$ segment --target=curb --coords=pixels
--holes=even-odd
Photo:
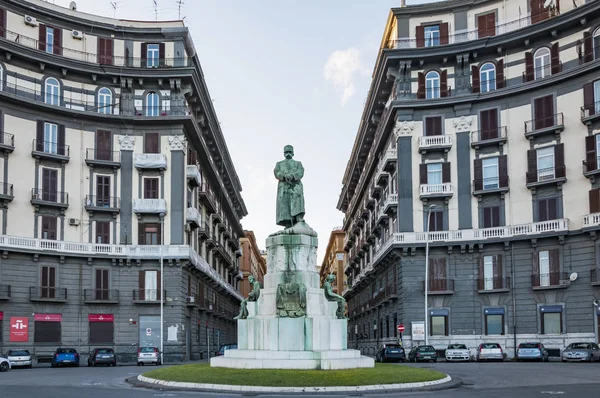
[[[319,387],[271,387],[253,386],[227,385],[165,381],[146,377],[142,375],[125,380],[135,386],[163,390],[188,390],[209,392],[232,393],[290,393],[294,394],[307,393],[332,393],[365,392],[383,393],[396,392],[428,391],[454,388],[460,386],[463,382],[459,379],[454,379],[447,375],[442,379],[434,381],[377,385],[357,386]]]

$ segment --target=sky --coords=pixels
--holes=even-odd
[[[307,223],[319,234],[318,262],[322,261],[331,230],[342,224],[344,214],[336,209],[345,170],[354,142],[371,80],[371,76],[390,9],[401,5],[399,0],[183,0],[179,14],[179,0],[156,0],[157,8],[152,0],[76,0],[78,11],[123,19],[154,20],[170,20],[183,18],[191,33],[230,154],[243,188],[242,195],[249,214],[241,220],[244,229],[254,231],[260,249],[264,249],[267,236],[281,228],[275,224],[275,210],[277,183],[272,172],[276,162],[283,159],[283,148],[287,143],[294,146],[296,160],[301,161],[305,169],[303,180]],[[68,7],[70,0],[49,0],[54,4]],[[407,5],[428,2],[417,0],[406,0]]]

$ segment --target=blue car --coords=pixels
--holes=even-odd
[[[59,367],[63,365],[74,366],[79,367],[80,359],[79,355],[75,349],[71,348],[58,348],[55,352],[52,357],[51,364],[52,367]]]
[[[524,343],[520,343],[517,349],[517,361],[530,360],[534,360],[544,362],[548,361],[549,353],[541,343],[537,342],[526,342]]]

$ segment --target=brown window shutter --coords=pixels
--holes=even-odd
[[[507,288],[507,287],[504,281],[503,259],[503,255],[499,254],[495,256],[495,263],[496,269],[493,274],[496,275],[496,271],[497,269],[497,278],[494,284],[496,289]]]
[[[554,74],[558,73],[561,71],[560,60],[559,50],[559,46],[558,42],[557,42],[552,45],[551,50],[551,73]]]
[[[55,287],[57,286],[56,269],[55,267],[49,267],[49,286],[51,287]]]
[[[509,186],[508,170],[507,165],[507,155],[501,155],[503,156],[499,156],[498,160],[499,170],[499,185],[501,188],[505,188]]]
[[[591,189],[589,192],[589,208],[590,214],[596,213],[600,213],[600,188],[595,188],[597,189]]]
[[[145,227],[144,223],[138,223],[138,243],[139,245],[143,245],[147,244],[145,241]]]
[[[424,26],[417,26],[416,29],[416,44],[418,48],[423,47],[424,47],[425,42],[424,33]]]
[[[162,225],[161,223],[157,223],[157,244],[160,245],[161,245],[162,241]]]
[[[41,152],[45,151],[44,150],[44,121],[40,120],[37,121],[36,132],[36,151]]]
[[[588,62],[592,61],[594,57],[593,46],[593,40],[591,32],[584,32],[584,62]]]
[[[141,65],[142,67],[146,67],[147,65],[147,49],[148,43],[141,43]]]
[[[503,59],[499,59],[496,65],[496,87],[497,89],[504,88],[505,86],[504,70],[504,66]]]
[[[548,220],[556,220],[558,217],[558,213],[557,209],[558,207],[557,198],[549,198],[548,200],[547,198],[548,214]]]
[[[429,183],[426,181],[428,180],[427,175],[427,164],[421,164],[419,165],[420,169],[420,184],[425,184]]]
[[[447,74],[447,70],[443,70],[440,75],[440,96],[443,97],[447,97],[448,95],[448,91]]]
[[[418,74],[418,83],[417,98],[419,99],[423,99],[426,97],[425,92],[425,77],[424,73],[420,72]]]
[[[442,117],[440,116],[434,118],[434,135],[443,135],[444,129],[443,131],[442,122]]]
[[[593,82],[584,84],[583,88],[584,100],[584,110],[586,110],[588,115],[591,116],[595,114],[595,102],[594,89]]]
[[[62,29],[60,28],[56,28],[55,26],[54,30],[53,51],[53,53],[57,55],[61,55],[62,53]]]
[[[483,189],[483,183],[482,178],[483,180],[482,167],[482,159],[475,159],[474,162],[474,188],[477,192]]]
[[[487,36],[487,14],[485,14],[477,17],[477,21],[478,27],[477,26],[478,32],[478,38],[482,38]]]
[[[480,255],[478,261],[478,290],[483,290],[485,286],[484,262],[484,255]]]
[[[434,135],[433,133],[434,127],[433,122],[433,118],[431,117],[426,117],[425,120],[425,136],[429,136]]]
[[[549,251],[549,259],[550,281],[551,285],[555,286],[560,284],[560,256],[559,249],[553,249]]]
[[[46,26],[43,24],[39,24],[38,47],[38,49],[42,51],[46,51]]]
[[[476,64],[471,66],[472,80],[472,93],[479,93],[480,91],[480,73],[479,68]]]
[[[0,9],[0,35],[1,37],[5,37],[6,25],[6,10],[2,9]]]
[[[525,70],[526,68],[525,75],[525,81],[530,81],[534,80],[534,68],[533,53],[531,52],[526,52],[525,55]]]
[[[492,267],[493,283],[493,287],[494,289],[498,289],[502,287],[503,286],[499,286],[499,281],[501,284],[501,264],[498,263],[498,256],[493,256],[492,259]]]
[[[444,162],[446,163],[442,163],[442,182],[445,183],[450,183],[451,181],[451,175],[450,171],[451,167],[450,168],[451,164],[450,162]]]
[[[164,66],[165,64],[165,43],[159,43],[159,65]]]
[[[493,206],[492,208],[491,206],[492,225],[492,227],[498,227],[500,224],[500,207],[498,206]]]
[[[443,23],[441,24],[440,25],[440,44],[442,45],[449,44],[449,24],[447,23]]]
[[[527,183],[530,183],[537,182],[537,151],[535,150],[528,150],[527,153],[527,165],[528,169],[527,174],[527,180],[526,178]]]
[[[113,64],[114,48],[114,43],[113,39],[106,39],[105,45],[106,44],[105,50],[106,52],[105,54],[106,64],[111,65]]]
[[[546,199],[542,199],[537,201],[538,211],[538,217],[537,221],[540,222],[547,221],[548,219],[548,200]]]
[[[157,300],[161,300],[162,295],[161,276],[161,272],[159,271],[157,271],[157,284],[156,282],[157,288],[157,292],[156,296]]]
[[[57,148],[58,146],[57,151],[59,155],[66,155],[65,138],[65,127],[64,125],[58,125]]]
[[[493,12],[487,14],[487,19],[486,24],[487,30],[486,35],[489,36],[495,36],[496,34],[496,14]]]
[[[597,160],[596,145],[597,135],[591,136],[585,136],[586,156],[586,165],[587,171],[596,170],[598,167]]]
[[[564,145],[562,142],[561,144],[557,144],[555,147],[555,175],[557,178],[561,178],[566,176],[565,164],[564,157]]]
[[[532,267],[533,265],[533,274],[538,277],[536,278],[535,278],[533,282],[533,286],[539,286],[539,275],[540,271],[539,264],[539,252],[534,252],[532,256],[533,258],[533,262]]]
[[[145,133],[144,138],[144,153],[159,153],[159,133],[153,132],[151,133]]]
[[[139,271],[138,289],[138,299],[141,300],[145,300],[145,271]]]

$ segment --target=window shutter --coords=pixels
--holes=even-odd
[[[157,283],[156,281],[157,288],[157,292],[156,296],[157,300],[161,300],[162,299],[162,295],[161,276],[161,272],[159,271],[157,271]]]
[[[537,154],[536,150],[528,150],[527,153],[527,164],[528,168],[526,181],[529,183],[537,182]]]
[[[536,221],[541,222],[549,220],[548,215],[548,199],[542,199],[537,201],[538,211],[538,220]]]
[[[433,121],[434,127],[434,135],[443,135],[442,121],[442,117],[440,116],[432,118],[435,120]]]
[[[53,52],[53,53],[57,55],[61,55],[62,53],[62,29],[58,28],[54,28]]]
[[[561,144],[557,144],[555,147],[555,176],[558,178],[562,178],[566,176],[565,164],[564,159],[564,145],[562,142]]]
[[[159,153],[159,134],[154,132],[150,133],[146,133],[144,137],[144,153]]]
[[[428,183],[427,169],[427,164],[421,164],[419,165],[420,169],[420,184],[426,184]]]
[[[6,10],[2,9],[0,9],[0,36],[5,37],[6,23]]]
[[[595,170],[598,168],[597,159],[596,149],[596,145],[597,135],[591,136],[585,136],[586,155],[586,159],[585,164],[586,162],[587,171]]]
[[[474,188],[477,192],[483,189],[483,183],[482,178],[483,180],[482,167],[482,159],[475,159],[474,162]]]
[[[551,73],[554,74],[558,73],[561,71],[559,54],[559,46],[558,42],[557,42],[552,45],[551,50]]]
[[[595,105],[594,86],[594,82],[584,84],[583,88],[584,100],[584,108],[587,112],[587,116],[591,116],[595,114]]]
[[[111,65],[113,64],[114,48],[114,43],[113,39],[106,39],[105,42],[105,52],[106,64]]]
[[[480,73],[479,68],[476,64],[471,66],[472,80],[472,93],[479,93],[480,91]]]
[[[147,43],[141,43],[141,65],[142,67],[146,67],[147,65]]]
[[[533,24],[539,22],[548,18],[548,12],[544,9],[543,4],[545,0],[530,0],[531,19],[531,23]]]
[[[590,214],[596,213],[600,213],[600,188],[596,188],[589,191],[589,208]]]
[[[494,256],[494,272],[493,270],[494,276],[494,289],[501,289],[506,288],[503,275],[504,275],[503,268],[502,256],[501,254]]]
[[[138,299],[141,300],[145,300],[145,271],[139,271],[139,275],[138,286],[139,289],[138,294]]]
[[[491,227],[498,227],[500,224],[500,207],[498,206],[494,206],[492,207],[491,208],[491,213],[492,223]]]
[[[164,66],[166,62],[165,61],[165,43],[159,43],[159,65]]]
[[[504,66],[503,59],[499,59],[496,65],[496,87],[497,89],[504,88],[505,86],[504,70]]]
[[[418,48],[420,47],[424,47],[425,42],[424,33],[424,26],[417,26],[416,29],[416,44]]]
[[[532,258],[533,256],[533,273],[538,276],[535,281],[534,284],[534,286],[539,286],[539,276],[540,271],[539,266],[539,254],[538,252],[534,252]]]
[[[36,136],[36,151],[41,152],[43,152],[44,148],[44,121],[40,120],[37,121]]]
[[[482,38],[487,36],[487,14],[485,14],[477,17],[478,31],[478,38]]]
[[[496,14],[493,12],[486,14],[487,18],[486,24],[487,30],[486,35],[489,36],[495,36],[496,32],[496,25],[495,27],[496,20]]]
[[[424,73],[420,72],[418,74],[418,82],[417,99],[423,99],[426,97],[425,94],[425,77]]]
[[[498,157],[499,179],[499,187],[504,188],[508,187],[509,183],[508,173],[507,162],[507,155],[503,155]]]
[[[157,223],[157,244],[160,245],[161,245],[162,241],[162,232],[161,223]]]
[[[43,24],[39,24],[38,47],[38,49],[42,51],[46,51],[46,26]]]
[[[65,126],[63,125],[59,125],[58,127],[57,148],[58,146],[57,151],[59,155],[66,155],[65,138]]]
[[[449,162],[445,162],[447,163],[442,163],[442,182],[445,183],[449,183],[451,182],[451,178],[450,167],[451,163]]]
[[[593,46],[593,41],[592,34],[589,32],[584,32],[584,62],[588,62],[592,61],[594,57]]]
[[[54,267],[50,267],[48,268],[49,272],[49,276],[48,281],[50,287],[55,287],[57,286],[56,281],[56,268]]]
[[[145,239],[145,228],[144,223],[138,223],[138,245],[144,245],[146,244]]]
[[[440,96],[443,97],[447,97],[448,95],[447,73],[447,70],[443,70],[440,75]]]
[[[533,53],[531,52],[526,52],[525,55],[525,82],[534,80],[534,68]]]
[[[449,24],[447,23],[441,23],[440,26],[440,45],[449,44]]]
[[[550,284],[555,286],[560,284],[560,256],[559,249],[553,249],[549,251],[549,258],[550,280]]]
[[[484,255],[480,255],[478,261],[478,290],[483,290],[485,286],[484,262]]]
[[[425,136],[429,136],[433,135],[434,127],[433,118],[431,117],[426,117],[425,120]]]
[[[548,220],[556,220],[558,217],[558,203],[557,198],[549,198],[548,200],[547,198],[548,212]]]

